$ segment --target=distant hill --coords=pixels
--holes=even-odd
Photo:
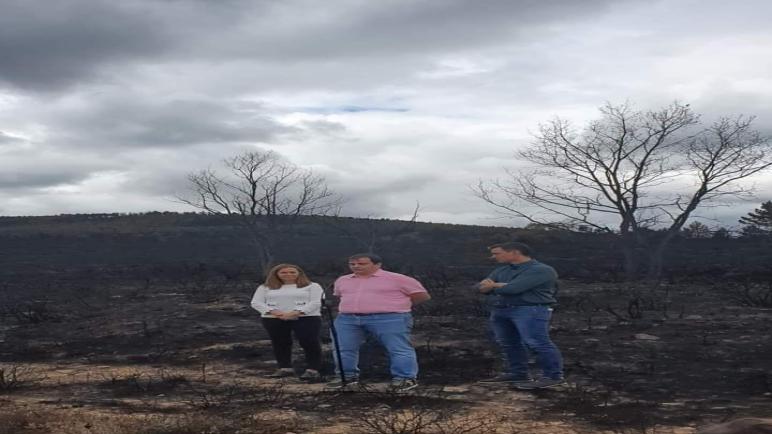
[[[192,213],[152,212],[137,214],[84,214],[32,217],[0,217],[0,275],[10,276],[15,274],[112,270],[140,273],[161,269],[165,272],[183,271],[202,264],[220,267],[253,267],[252,246],[236,218]],[[486,246],[496,242],[518,240],[531,244],[536,250],[536,257],[555,266],[562,276],[594,280],[614,278],[622,273],[613,238],[603,234],[564,231],[412,222],[385,219],[381,220],[308,216],[302,218],[291,231],[281,234],[282,244],[277,253],[277,260],[299,263],[317,273],[340,273],[349,254],[365,250],[371,243],[384,258],[386,268],[408,271],[441,267],[471,279],[480,278],[492,265],[487,258]],[[757,272],[771,262],[769,241],[761,239],[678,239],[668,253],[666,272],[675,276]]]

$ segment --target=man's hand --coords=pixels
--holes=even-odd
[[[410,294],[409,296],[411,300],[413,306],[414,306],[429,300],[431,297],[428,293],[424,292],[420,292],[418,293]]]
[[[485,279],[478,284],[478,289],[480,293],[486,294],[491,292],[496,288],[503,286],[503,284],[497,283],[490,279]]]

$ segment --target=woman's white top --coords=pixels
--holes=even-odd
[[[304,287],[299,288],[294,284],[287,284],[283,285],[278,289],[271,289],[263,285],[258,287],[251,301],[251,307],[260,312],[263,318],[275,318],[267,312],[274,310],[279,310],[284,312],[296,310],[302,312],[302,316],[321,316],[321,301],[323,294],[323,290],[319,284],[313,282]]]

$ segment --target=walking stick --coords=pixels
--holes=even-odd
[[[334,320],[330,309],[326,302],[325,294],[323,291],[321,298],[322,311],[325,312],[329,324],[336,356],[337,358],[337,363],[341,381],[344,388],[347,384],[343,368],[338,336],[336,329],[334,325]],[[328,291],[334,283],[327,287]]]

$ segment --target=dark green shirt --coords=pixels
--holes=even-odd
[[[494,289],[490,294],[492,306],[497,307],[532,305],[553,304],[557,302],[555,297],[557,292],[557,272],[551,267],[533,259],[521,264],[507,264],[497,268],[487,277],[497,283],[507,283],[503,287]]]

